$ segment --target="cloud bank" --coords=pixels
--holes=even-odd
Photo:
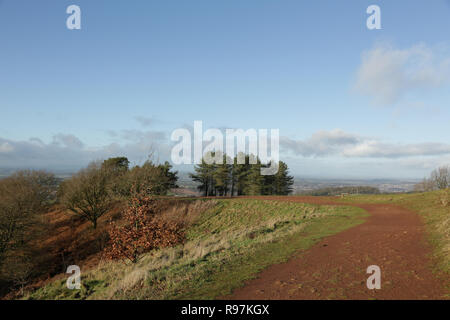
[[[91,161],[104,159],[116,156],[127,156],[133,163],[141,163],[145,161],[151,153],[160,159],[167,159],[170,152],[170,147],[166,142],[168,139],[165,133],[156,131],[125,130],[120,132],[110,132],[110,136],[116,136],[118,141],[104,146],[96,147],[90,147],[85,145],[80,139],[73,135],[69,134],[58,134],[54,136],[51,142],[47,143],[38,138],[31,138],[28,140],[20,141],[5,139],[0,137],[0,168],[40,168],[58,170],[75,170],[87,165]]]
[[[368,168],[372,165],[382,170],[384,164],[396,169],[392,172],[402,171],[417,175],[450,160],[450,144],[432,142],[424,143],[395,143],[344,131],[339,129],[318,131],[305,139],[292,139],[288,137],[280,137],[281,159],[293,159],[288,165],[295,167],[301,167],[299,172],[304,172],[307,168],[303,166],[307,163],[313,163],[311,172],[325,166],[328,172],[333,169],[333,165],[345,171],[347,167],[353,166],[349,173],[353,172],[358,168]],[[55,171],[74,171],[85,166],[90,162],[116,156],[127,156],[133,164],[140,164],[147,160],[149,154],[153,152],[157,161],[170,160],[171,148],[173,144],[168,133],[160,131],[142,130],[132,130],[112,131],[108,133],[114,142],[103,146],[96,147],[88,146],[77,137],[70,134],[57,134],[47,143],[38,138],[18,141],[0,137],[0,169],[39,168]]]
[[[313,134],[310,138],[303,140],[295,140],[285,137],[280,137],[280,146],[284,151],[299,156],[312,157],[339,156],[349,158],[401,158],[419,156],[438,156],[450,154],[450,144],[434,143],[435,142],[411,144],[387,143],[373,138],[360,136],[360,135],[349,133],[337,129],[329,131],[320,131]]]

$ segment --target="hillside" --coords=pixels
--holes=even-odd
[[[314,205],[295,203],[242,199],[231,200],[209,200],[197,201],[192,204],[200,208],[210,207],[205,211],[195,209],[188,212],[188,218],[195,220],[186,230],[185,242],[181,245],[144,254],[138,263],[134,264],[118,261],[102,261],[96,266],[87,268],[81,264],[82,276],[82,290],[67,290],[65,283],[67,276],[62,274],[56,277],[41,288],[26,295],[26,299],[193,299],[211,299],[227,294],[266,267],[286,260],[299,250],[305,250],[324,237],[338,232],[362,222],[364,211],[358,208]]]
[[[94,231],[87,222],[77,219],[58,207],[43,216],[51,225],[50,231],[39,239],[45,263],[40,274],[25,289],[24,295],[17,291],[5,298],[47,299],[212,299],[224,297],[246,299],[254,296],[263,299],[331,299],[380,297],[385,299],[398,298],[443,298],[450,293],[450,280],[450,229],[449,190],[424,193],[408,194],[351,195],[346,197],[315,197],[279,196],[199,199],[166,197],[158,200],[158,216],[165,221],[175,220],[184,222],[182,243],[141,254],[137,263],[106,259],[103,253],[108,251],[107,231],[111,220],[123,225],[123,204],[119,203],[99,221],[99,228]],[[381,264],[384,270],[383,289],[378,295],[355,283],[365,278],[366,264]],[[81,267],[81,290],[67,290],[65,269],[70,263]]]

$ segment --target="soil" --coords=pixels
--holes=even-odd
[[[433,272],[431,249],[427,241],[423,222],[418,214],[397,206],[388,204],[344,204],[364,208],[370,215],[364,223],[332,236],[323,239],[308,250],[298,253],[287,262],[270,266],[259,274],[255,279],[247,281],[243,287],[235,290],[231,295],[223,298],[244,300],[261,299],[288,299],[295,300],[312,299],[449,299],[448,290],[444,287],[450,283],[448,276]],[[318,204],[343,204],[333,202],[330,198],[310,197],[257,197],[271,200],[300,202]],[[367,268],[373,264],[381,268],[381,289],[368,290],[366,282],[371,275],[367,273]]]

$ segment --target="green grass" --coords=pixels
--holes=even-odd
[[[321,239],[363,222],[366,215],[365,211],[356,207],[307,205],[300,203],[242,199],[216,201],[216,205],[203,213],[187,231],[186,241],[183,245],[146,254],[135,265],[118,262],[104,262],[96,268],[83,274],[82,281],[83,290],[69,290],[65,288],[65,280],[58,280],[28,295],[28,299],[214,299],[231,293],[233,289],[241,286],[245,280],[255,277],[258,272],[271,265],[285,261],[297,253],[308,248]]]

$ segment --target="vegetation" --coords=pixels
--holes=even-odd
[[[418,183],[415,187],[415,192],[424,192],[436,190],[442,190],[450,188],[450,166],[443,166],[434,170],[431,174],[429,178],[424,178],[422,182]]]
[[[69,180],[64,182],[62,189],[62,194],[61,201],[66,208],[81,216],[92,223],[94,229],[97,229],[97,220],[109,210],[112,199],[112,194],[108,191],[109,181],[109,172],[97,163],[91,163],[87,168],[80,171]]]
[[[0,179],[0,283],[4,282],[16,284],[22,287],[26,284],[33,273],[33,266],[39,262],[39,257],[35,252],[34,240],[41,224],[39,214],[45,211],[54,200],[56,193],[57,181],[53,175],[43,171],[20,171],[7,178]]]
[[[134,166],[128,173],[126,179],[127,191],[126,195],[129,197],[134,193],[148,196],[157,195],[166,195],[171,188],[177,188],[178,172],[172,172],[172,166],[167,162],[157,165],[151,161],[147,161],[141,166]]]
[[[159,195],[166,195],[170,188],[176,187],[177,176],[177,172],[171,172],[172,166],[167,162],[163,164],[157,165],[150,161],[146,161],[142,166],[135,166],[130,171],[128,158],[123,157],[106,159],[103,163],[95,162],[91,163],[87,168],[80,171],[62,184],[59,194],[61,203],[69,210],[76,214],[81,216],[92,223],[94,229],[97,229],[97,220],[108,211],[114,200],[126,200],[130,198],[132,194],[140,194],[144,196]]]
[[[356,207],[308,205],[302,203],[244,199],[181,199],[162,197],[177,185],[177,174],[168,163],[158,164],[148,161],[141,166],[130,167],[128,159],[120,157],[93,163],[59,185],[57,179],[49,173],[37,171],[22,171],[0,181],[0,294],[13,290],[18,295],[33,299],[210,299],[224,296],[269,265],[284,261],[300,250],[306,249],[323,237],[336,233],[363,221],[364,211]],[[245,164],[238,164],[236,157],[231,164],[209,164],[206,158],[191,177],[199,183],[199,188],[206,196],[287,194],[291,192],[292,180],[284,163],[280,162],[278,174],[271,176],[262,176],[259,171],[264,165],[247,155]],[[422,215],[426,223],[440,269],[450,272],[450,219],[449,214],[450,192],[449,188],[426,193],[387,195],[363,195],[363,193],[379,193],[376,188],[360,187],[356,189],[332,188],[317,191],[316,195],[350,193],[360,193],[341,200],[346,201],[395,203],[415,211]],[[82,290],[69,290],[57,275],[69,264],[77,264],[83,267]],[[448,172],[442,168],[435,171],[429,179],[437,190],[444,186]],[[36,290],[27,284],[50,278],[54,279]]]
[[[185,240],[182,244],[150,252],[142,255],[137,263],[126,264],[114,261],[104,262],[91,270],[83,272],[82,283],[82,290],[67,290],[64,280],[57,280],[27,296],[28,299],[209,299],[224,296],[269,265],[285,261],[299,250],[307,249],[322,238],[341,231],[362,222],[365,215],[362,209],[352,207],[320,206],[289,202],[232,199],[230,200],[198,200],[192,203],[184,210],[177,208],[161,214],[164,219],[171,220],[175,211],[178,219],[182,218],[185,225]]]
[[[183,240],[182,225],[176,221],[166,221],[157,215],[157,200],[150,198],[141,198],[136,196],[132,198],[128,207],[124,213],[125,224],[121,226],[113,224],[111,229],[108,231],[110,240],[106,251],[105,252],[106,256],[111,259],[127,259],[133,263],[137,263],[139,258],[142,253],[158,248],[172,246],[179,243]]]
[[[121,207],[134,197],[130,196],[138,192],[144,197],[167,194],[170,189],[176,187],[177,173],[172,171],[170,163],[158,164],[148,161],[141,166],[136,166],[130,169],[128,159],[124,157],[106,159],[102,162],[94,162],[71,177],[61,183],[53,174],[41,171],[19,171],[8,177],[0,180],[0,295],[18,287],[22,288],[30,281],[59,272],[66,263],[69,257],[86,256],[105,247],[109,234],[104,230],[97,232],[98,221],[105,215]],[[39,241],[47,233],[52,233],[47,214],[51,205],[55,211],[63,211],[66,215],[71,212],[69,224],[63,232],[76,233],[75,227],[83,225],[77,220],[89,221],[95,231],[83,233],[84,239],[79,239],[69,235],[67,243],[54,247]],[[154,236],[158,238],[152,241],[154,247],[163,233],[157,233],[169,226],[153,220]],[[125,229],[122,225],[117,231],[115,240],[119,240]],[[86,249],[80,247],[85,244]],[[74,250],[84,252],[80,254]]]
[[[292,192],[293,177],[289,175],[288,167],[284,162],[280,161],[278,171],[275,175],[261,175],[261,168],[269,166],[261,163],[259,159],[252,156],[240,154],[235,157],[232,162],[226,155],[223,154],[221,163],[210,161],[214,157],[216,153],[210,153],[203,158],[202,163],[194,167],[195,173],[190,175],[194,181],[199,183],[198,190],[202,192],[204,196],[265,195],[287,195]],[[245,163],[237,162],[240,157],[245,160]]]

